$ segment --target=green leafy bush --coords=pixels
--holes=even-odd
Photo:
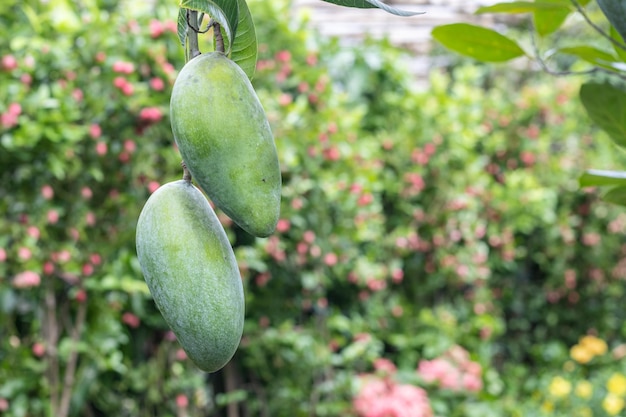
[[[625,336],[622,322],[624,213],[598,200],[595,190],[579,191],[577,180],[582,168],[601,162],[604,168],[624,162],[603,134],[592,129],[576,97],[578,86],[568,81],[512,83],[481,67],[465,66],[432,72],[428,91],[415,91],[410,76],[401,69],[402,54],[384,42],[368,41],[357,51],[313,34],[302,21],[287,22],[287,2],[249,2],[261,44],[254,84],[272,124],[283,169],[283,199],[277,233],[265,239],[252,238],[219,213],[237,255],[244,280],[247,313],[243,341],[233,361],[220,373],[203,375],[187,361],[149,296],[134,253],[135,223],[142,206],[159,184],[181,177],[180,157],[174,147],[167,113],[171,86],[185,59],[171,23],[176,11],[173,7],[123,9],[115,2],[84,2],[78,5],[62,2],[10,2],[0,7],[4,45],[0,75],[0,196],[0,319],[0,411],[11,416],[65,415],[204,416],[228,406],[246,415],[299,416],[365,415],[360,405],[383,393],[401,404],[405,392],[418,393],[422,415],[455,416],[513,415],[540,409],[545,400],[539,393],[557,376],[577,382],[588,366],[598,370],[590,380],[604,384],[610,367],[623,367],[623,355],[578,365],[569,373],[561,371],[578,339],[590,332],[600,336],[614,353]],[[444,369],[461,380],[444,382],[433,369]],[[62,20],[55,8],[65,7]]]

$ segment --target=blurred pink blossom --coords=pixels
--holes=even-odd
[[[53,188],[49,185],[44,185],[41,189],[41,193],[42,195],[45,200],[49,200],[53,198],[54,194],[54,192]]]
[[[373,365],[375,370],[384,374],[388,375],[392,375],[396,373],[397,369],[394,363],[388,359],[384,358],[378,358],[374,361]]]
[[[14,287],[19,288],[28,288],[35,287],[40,285],[41,279],[39,274],[33,271],[25,271],[18,274],[14,277],[13,282]]]
[[[47,216],[48,223],[53,224],[57,223],[59,219],[59,215],[58,211],[52,209],[48,211]]]
[[[482,390],[482,380],[481,378],[482,368],[480,364],[471,360],[467,351],[458,345],[451,348],[441,356],[432,360],[423,360],[419,362],[417,372],[422,379],[428,383],[434,383],[444,388],[456,391],[463,390],[472,392],[476,392]]]
[[[331,253],[327,253],[324,257],[324,263],[328,266],[333,266],[337,264],[338,260],[338,258],[336,254],[332,252]]]
[[[164,81],[160,78],[154,77],[156,78],[153,78],[149,81],[150,87],[156,91],[161,91],[164,89],[165,85]]]
[[[139,114],[139,118],[143,121],[152,123],[160,121],[162,117],[162,112],[159,108],[155,107],[146,107],[141,110]]]
[[[358,394],[353,401],[353,405],[355,410],[360,417],[432,417],[433,413],[426,392],[422,389],[412,385],[396,383],[390,380],[383,380],[370,376],[362,379],[363,386]]]
[[[187,408],[189,401],[187,396],[183,394],[180,394],[176,396],[176,403],[178,408]]]
[[[148,190],[150,193],[154,193],[160,186],[160,184],[156,181],[150,181],[147,186]]]
[[[276,226],[276,231],[280,233],[283,233],[289,230],[291,226],[291,224],[289,220],[287,219],[279,219]]]
[[[128,312],[125,312],[122,316],[122,322],[132,328],[136,328],[140,326],[140,321],[139,317],[138,317],[132,313]]]
[[[94,124],[96,123],[92,124],[91,123],[89,130],[89,135],[94,139],[96,139],[100,137],[102,133],[102,130],[99,124]]]
[[[157,38],[163,34],[165,30],[162,23],[159,21],[155,19],[154,19],[149,22],[149,26],[150,36],[153,38]]]
[[[39,239],[40,235],[40,231],[38,227],[34,226],[29,226],[27,229],[27,234],[31,237],[36,240]]]
[[[95,150],[96,148],[96,153],[101,156],[103,156],[107,153],[108,147],[106,143],[102,141],[99,141],[96,145]]]
[[[20,247],[18,250],[18,256],[21,260],[25,261],[30,259],[32,256],[32,252],[29,248],[25,247]]]
[[[2,66],[3,69],[9,71],[16,69],[18,65],[16,58],[12,55],[4,55],[1,62]]]
[[[131,74],[134,72],[135,68],[134,64],[130,62],[121,61],[117,61],[113,64],[112,68],[114,72],[126,74]]]

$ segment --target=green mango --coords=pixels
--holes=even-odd
[[[205,196],[190,181],[180,180],[163,185],[149,197],[139,216],[136,232],[136,245],[139,262],[145,279],[156,305],[191,360],[201,369],[207,372],[214,372],[222,368],[233,356],[240,342],[243,330],[244,316],[244,296],[241,277],[233,251],[224,230]]]
[[[179,73],[174,85],[170,102],[171,125],[176,143],[189,170],[197,183],[218,207],[238,225],[252,235],[260,237],[269,236],[275,229],[279,217],[281,192],[281,176],[275,142],[265,112],[248,78],[238,65],[220,52],[200,54],[188,62]]]

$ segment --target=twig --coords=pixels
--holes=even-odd
[[[237,389],[236,376],[235,370],[231,360],[224,368],[224,374],[225,389],[226,393],[231,393]],[[227,406],[227,417],[239,417],[238,402],[229,402]]]
[[[600,69],[596,67],[589,70],[581,71],[555,71],[549,68],[546,62],[542,57],[536,40],[534,27],[530,27],[530,35],[534,54],[536,59],[544,72],[554,76],[561,76],[584,75],[589,75],[596,72]]]
[[[626,51],[626,45],[618,41],[608,34],[600,27],[593,22],[591,20],[584,10],[584,9],[577,0],[570,0],[571,2],[589,25],[601,35],[607,39],[611,42],[616,46],[625,51]]]
[[[87,304],[86,302],[79,303],[76,321],[72,329],[71,334],[72,346],[65,371],[63,389],[58,416],[61,417],[67,417],[69,414],[69,407],[75,378],[76,368],[78,357],[78,350],[77,348],[84,323],[86,318]]]
[[[50,385],[50,396],[51,408],[56,416],[59,404],[59,370],[57,353],[58,331],[58,325],[56,313],[56,299],[54,291],[54,280],[47,280],[45,295],[46,323],[44,331],[44,335],[46,342],[46,354],[48,362],[46,371],[49,385]]]

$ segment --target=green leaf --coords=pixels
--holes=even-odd
[[[607,202],[619,205],[626,206],[626,186],[616,187],[611,189],[606,193],[602,197],[603,200]]]
[[[358,8],[379,8],[389,13],[399,16],[412,16],[426,13],[424,12],[412,12],[398,9],[390,6],[378,0],[322,0],[324,1],[335,4],[340,6]]]
[[[610,35],[612,39],[619,43],[625,47],[626,47],[626,42],[625,44],[624,40],[614,27],[611,25],[610,31]],[[622,62],[626,62],[626,50],[614,44],[613,45],[614,49],[617,55],[621,60]]]
[[[183,8],[179,8],[177,23],[177,32],[179,39],[180,43],[184,50],[186,49],[187,31],[186,9]]]
[[[589,169],[579,179],[579,183],[580,187],[604,186],[613,185],[626,186],[626,171],[621,171],[601,170]]]
[[[575,46],[573,47],[566,47],[555,50],[556,53],[563,53],[576,56],[581,59],[596,66],[613,71],[620,71],[620,65],[615,65],[620,63],[619,61],[614,55],[591,46]],[[626,68],[626,64],[621,66]]]
[[[538,9],[534,11],[533,16],[534,24],[536,32],[541,36],[546,36],[553,33],[560,28],[572,10],[570,0],[543,0],[543,3],[552,4],[556,7],[552,9],[545,8],[540,10]]]
[[[236,36],[231,49],[231,59],[239,65],[245,72],[249,79],[253,78],[255,72],[258,52],[257,49],[257,41],[255,28],[252,16],[245,0],[238,0],[239,6],[239,19]]]
[[[181,0],[180,7],[186,9],[198,11],[209,15],[223,27],[227,36],[230,45],[235,36],[239,19],[239,6],[238,2],[230,0]],[[179,25],[180,23],[180,13],[179,15]],[[227,50],[227,54],[231,51]]]
[[[608,20],[611,24],[623,38],[626,38],[626,0],[598,0],[598,4],[600,8]]]
[[[533,2],[529,1],[517,1],[513,2],[497,3],[493,5],[479,7],[474,14],[495,13],[507,13],[511,14],[526,13],[544,10],[553,11],[562,11],[564,7],[561,3],[563,1],[554,2],[547,0],[542,1],[537,1]],[[572,8],[565,8],[569,10]]]
[[[525,55],[524,51],[516,42],[505,36],[493,30],[474,25],[463,23],[456,23],[435,27],[432,32],[432,36],[447,48],[456,52],[473,58],[481,61],[490,62],[504,62]]]
[[[602,129],[607,132],[612,139],[620,146],[626,147],[626,92],[619,88],[608,83],[589,82],[582,85],[580,91],[580,98],[590,118]]]

